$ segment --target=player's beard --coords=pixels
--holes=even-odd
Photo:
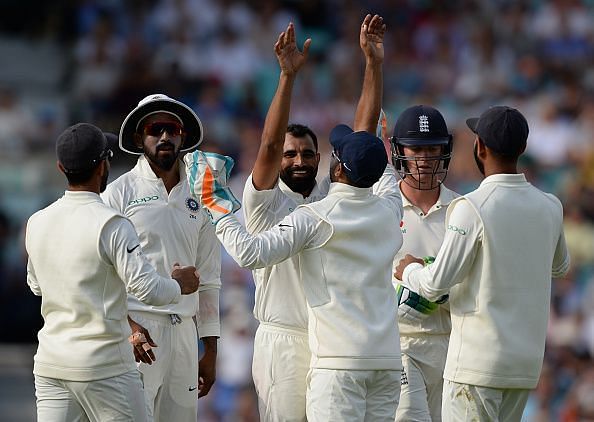
[[[317,172],[317,167],[303,166],[296,168],[292,167],[281,169],[280,174],[281,180],[293,191],[302,194],[302,195],[310,193],[315,185]],[[294,171],[304,171],[307,173],[303,176],[299,177],[294,176]]]
[[[145,154],[150,161],[162,170],[167,171],[171,170],[171,169],[177,160],[179,155],[179,148],[176,152],[174,143],[168,142],[164,142],[157,145],[154,153],[146,151],[145,150]],[[173,152],[171,154],[161,155],[158,152],[163,150],[169,150]]]
[[[480,160],[477,153],[477,145],[475,142],[473,149],[473,153],[476,164],[480,172],[483,176],[485,175],[484,166],[483,164]]]
[[[333,158],[331,162],[330,163],[329,173],[330,181],[334,183],[335,181],[336,183],[337,179],[335,175],[335,170],[338,165],[340,165],[340,162],[337,160]]]
[[[110,172],[106,171],[103,176],[101,182],[100,189],[100,193],[104,192],[107,186],[108,176],[109,178],[109,173]]]

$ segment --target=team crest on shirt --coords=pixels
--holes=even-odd
[[[187,209],[194,213],[198,212],[200,208],[200,204],[194,198],[188,197],[185,202]]]

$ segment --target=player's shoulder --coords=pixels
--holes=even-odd
[[[555,195],[551,193],[546,192],[534,187],[535,190],[540,194],[543,199],[543,203],[547,205],[556,213],[562,216],[563,212],[563,205],[560,199]]]
[[[449,188],[446,185],[442,184],[440,186],[440,199],[443,199],[442,198],[448,202],[448,203],[453,201],[453,200],[462,196],[462,195],[453,190]]]

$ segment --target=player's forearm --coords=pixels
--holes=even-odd
[[[365,71],[362,90],[355,114],[354,129],[356,131],[363,130],[371,133],[375,133],[376,128],[380,113],[382,104],[383,76],[382,61],[368,57],[366,59]]]
[[[292,92],[296,74],[290,75],[281,72],[277,89],[266,116],[262,136],[262,140],[261,145],[268,147],[282,147],[284,143],[284,137],[288,123],[290,110]]]
[[[295,77],[295,75],[288,75],[281,72],[277,89],[266,116],[257,158],[254,166],[252,179],[255,187],[260,190],[272,188],[277,179],[280,168],[285,135],[288,124],[290,110],[291,98]]]
[[[212,354],[216,355],[217,354],[218,344],[218,337],[213,336],[210,336],[206,337],[200,337],[203,342],[205,350],[205,354]]]

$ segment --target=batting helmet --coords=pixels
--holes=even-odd
[[[444,118],[438,110],[432,107],[423,105],[417,105],[408,108],[400,114],[395,126],[394,136],[390,138],[392,161],[398,173],[404,182],[416,189],[427,190],[436,188],[446,178],[451,157],[452,147],[452,136],[448,131]],[[441,146],[441,154],[433,156],[404,155],[404,147],[417,148],[430,146]],[[432,176],[429,184],[422,183],[421,179],[428,174]],[[422,161],[424,166],[417,165]],[[414,163],[413,167],[408,163]]]

